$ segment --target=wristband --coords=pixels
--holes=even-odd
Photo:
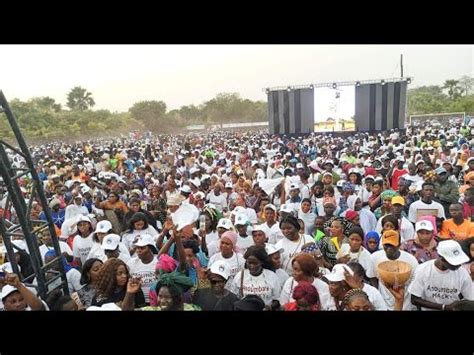
[[[445,311],[445,309],[446,305],[444,304],[442,304],[442,309],[440,310]]]

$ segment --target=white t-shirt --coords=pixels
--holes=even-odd
[[[407,290],[413,295],[434,303],[447,305],[459,300],[459,295],[462,294],[464,299],[469,300],[474,300],[474,292],[471,278],[468,272],[462,267],[455,270],[448,270],[442,271],[435,266],[435,260],[430,260],[419,265],[415,273],[413,281]],[[432,310],[423,307],[422,310]]]
[[[314,278],[313,285],[318,292],[322,310],[333,310],[334,306],[331,301],[331,297],[328,284],[317,278]],[[290,302],[294,301],[293,297],[293,292],[294,288],[299,284],[293,277],[289,277],[283,286],[280,296],[280,303],[282,306]]]
[[[249,295],[257,295],[262,298],[262,299],[266,305],[270,305],[273,300],[279,300],[281,289],[281,285],[275,272],[265,269],[263,271],[259,276],[252,276],[248,270],[244,269],[244,275],[242,291],[242,297]],[[232,292],[239,297],[241,296],[241,283],[242,271],[239,271],[234,278],[231,287],[231,292]]]
[[[380,281],[378,272],[377,267],[381,262],[389,260],[386,255],[385,250],[379,250],[371,255],[374,265],[375,276],[379,279],[379,290],[387,306],[388,310],[393,310],[394,308],[395,299],[388,289],[383,285],[382,281]],[[411,265],[412,269],[410,278],[405,285],[405,294],[403,306],[403,310],[414,310],[415,308],[411,303],[411,297],[408,291],[408,285],[412,282],[414,273],[418,266],[419,265],[417,259],[412,255],[404,251],[400,251],[400,256],[397,260],[406,262]]]
[[[230,268],[230,276],[227,282],[226,287],[228,290],[231,287],[233,279],[237,273],[243,269],[245,264],[245,260],[242,254],[234,252],[231,258],[224,258],[220,252],[215,254],[209,259],[208,268],[210,268],[214,262],[219,261],[217,260],[222,260],[228,263]]]
[[[337,254],[337,258],[340,258],[348,254],[350,255],[351,261],[355,261],[359,263],[363,267],[368,278],[372,278],[375,277],[374,267],[370,252],[369,252],[361,245],[359,252],[354,253],[350,252],[350,245],[347,243],[343,243],[341,247]]]
[[[444,218],[446,218],[443,206],[439,203],[435,201],[432,201],[431,204],[427,204],[421,201],[422,200],[417,200],[410,205],[409,210],[408,218],[410,222],[415,223],[416,223],[417,219],[417,215],[416,211],[419,209],[436,209],[437,211],[437,217]]]
[[[294,256],[301,251],[303,245],[307,243],[314,242],[314,239],[309,236],[305,235],[300,235],[299,239],[295,241],[291,241],[285,237],[274,245],[278,249],[283,248],[283,252],[281,254],[281,264],[283,269],[290,275],[292,274],[292,266],[291,261]]]
[[[290,277],[287,272],[280,268],[275,271],[275,272],[279,280],[279,282],[282,289],[283,287],[283,286],[288,278]]]
[[[145,297],[145,301],[148,305],[149,301],[149,292],[151,284],[155,281],[156,277],[155,276],[155,268],[158,260],[156,255],[154,255],[153,260],[149,263],[145,264],[137,257],[131,258],[127,264],[129,268],[130,274],[133,277],[140,277],[142,285],[141,288]]]
[[[217,242],[219,240],[218,233],[215,231],[206,235],[206,239],[205,237],[207,247],[209,247],[209,244],[213,242]]]
[[[383,311],[387,310],[387,306],[380,292],[374,287],[366,283],[364,283],[362,290],[369,296],[369,300],[377,311]]]
[[[207,200],[211,203],[215,205],[217,210],[219,210],[221,213],[223,209],[225,207],[227,207],[227,200],[226,195],[222,193],[218,196],[215,195],[213,190],[207,196]]]
[[[314,229],[314,224],[316,216],[317,215],[312,212],[305,213],[300,209],[298,212],[298,218],[302,220],[303,220],[305,228],[305,234],[311,234]]]
[[[89,213],[87,207],[83,206],[77,206],[76,204],[72,204],[72,205],[67,206],[65,210],[65,220],[72,219],[73,219],[79,216],[87,216]]]
[[[207,246],[208,250],[208,257],[210,258],[214,255],[218,253],[219,253],[219,240],[215,240],[217,241],[210,242]]]
[[[66,273],[66,278],[68,282],[69,293],[71,294],[77,291],[83,287],[84,286],[80,284],[81,274],[78,270],[77,270],[73,268]]]
[[[84,238],[79,235],[78,235],[74,238],[73,245],[73,256],[76,258],[80,258],[82,264],[84,264],[87,259],[87,257],[93,245],[92,235],[90,235],[86,238]]]
[[[265,233],[268,239],[268,243],[271,244],[276,244],[276,243],[284,238],[278,223],[273,224],[270,228],[266,221],[265,223],[264,223],[260,225],[265,231]]]
[[[70,255],[73,256],[73,253],[71,249],[67,243],[62,241],[59,241],[59,245],[61,253],[63,253],[65,252]],[[45,255],[49,250],[54,249],[51,245],[51,247],[48,247],[48,246],[44,244],[40,246],[39,249],[43,262],[45,261]]]
[[[237,240],[236,244],[239,249],[241,254],[244,255],[246,251],[250,246],[255,245],[252,236],[243,237],[239,235],[237,239]]]

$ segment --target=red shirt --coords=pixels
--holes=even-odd
[[[467,202],[464,202],[463,205],[463,215],[464,219],[467,219],[471,221],[474,216],[474,206],[470,206]]]
[[[397,168],[394,168],[392,175],[391,182],[391,188],[394,190],[398,190],[398,184],[399,178],[405,174],[409,173],[408,172],[405,168],[401,170]]]

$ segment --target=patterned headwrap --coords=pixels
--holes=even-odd
[[[353,227],[353,223],[348,220],[345,218],[334,216],[335,217],[331,217],[328,221],[325,222],[323,226],[325,229],[330,227],[333,221],[337,220],[341,222],[343,228],[343,232],[344,236],[349,237],[349,232],[352,227]]]
[[[162,273],[157,283],[156,287],[157,291],[161,286],[166,286],[172,290],[177,294],[182,294],[187,291],[194,286],[193,281],[182,273],[177,271],[174,271],[169,273]]]
[[[393,190],[386,190],[381,193],[381,198],[382,200],[389,199],[393,198],[395,196],[399,193]]]
[[[344,184],[343,182],[342,190],[345,191],[354,191],[355,189],[354,185],[353,184],[349,182],[345,182]]]

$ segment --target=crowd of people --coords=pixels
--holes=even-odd
[[[215,132],[204,134],[131,136],[107,140],[92,140],[69,144],[57,142],[30,148],[39,178],[43,182],[49,210],[55,226],[69,289],[68,296],[58,289],[42,299],[35,288],[37,283],[28,248],[21,235],[12,238],[21,275],[15,274],[3,247],[3,262],[0,266],[0,309],[9,310],[256,310],[280,311],[459,310],[472,309],[474,301],[474,137],[467,128],[454,123],[447,127],[435,128],[428,125],[370,134],[353,132],[344,136],[314,133],[304,137],[271,136],[264,132]],[[47,220],[41,204],[31,196],[31,175],[18,179],[24,199],[31,204],[31,219]],[[53,237],[47,230],[37,234],[41,257],[46,264],[57,256],[53,248]],[[0,215],[13,223],[19,222],[14,210],[6,208],[7,191],[0,191]],[[8,152],[13,163],[20,167],[25,163],[12,150]],[[385,265],[399,265],[401,269],[389,270]]]

